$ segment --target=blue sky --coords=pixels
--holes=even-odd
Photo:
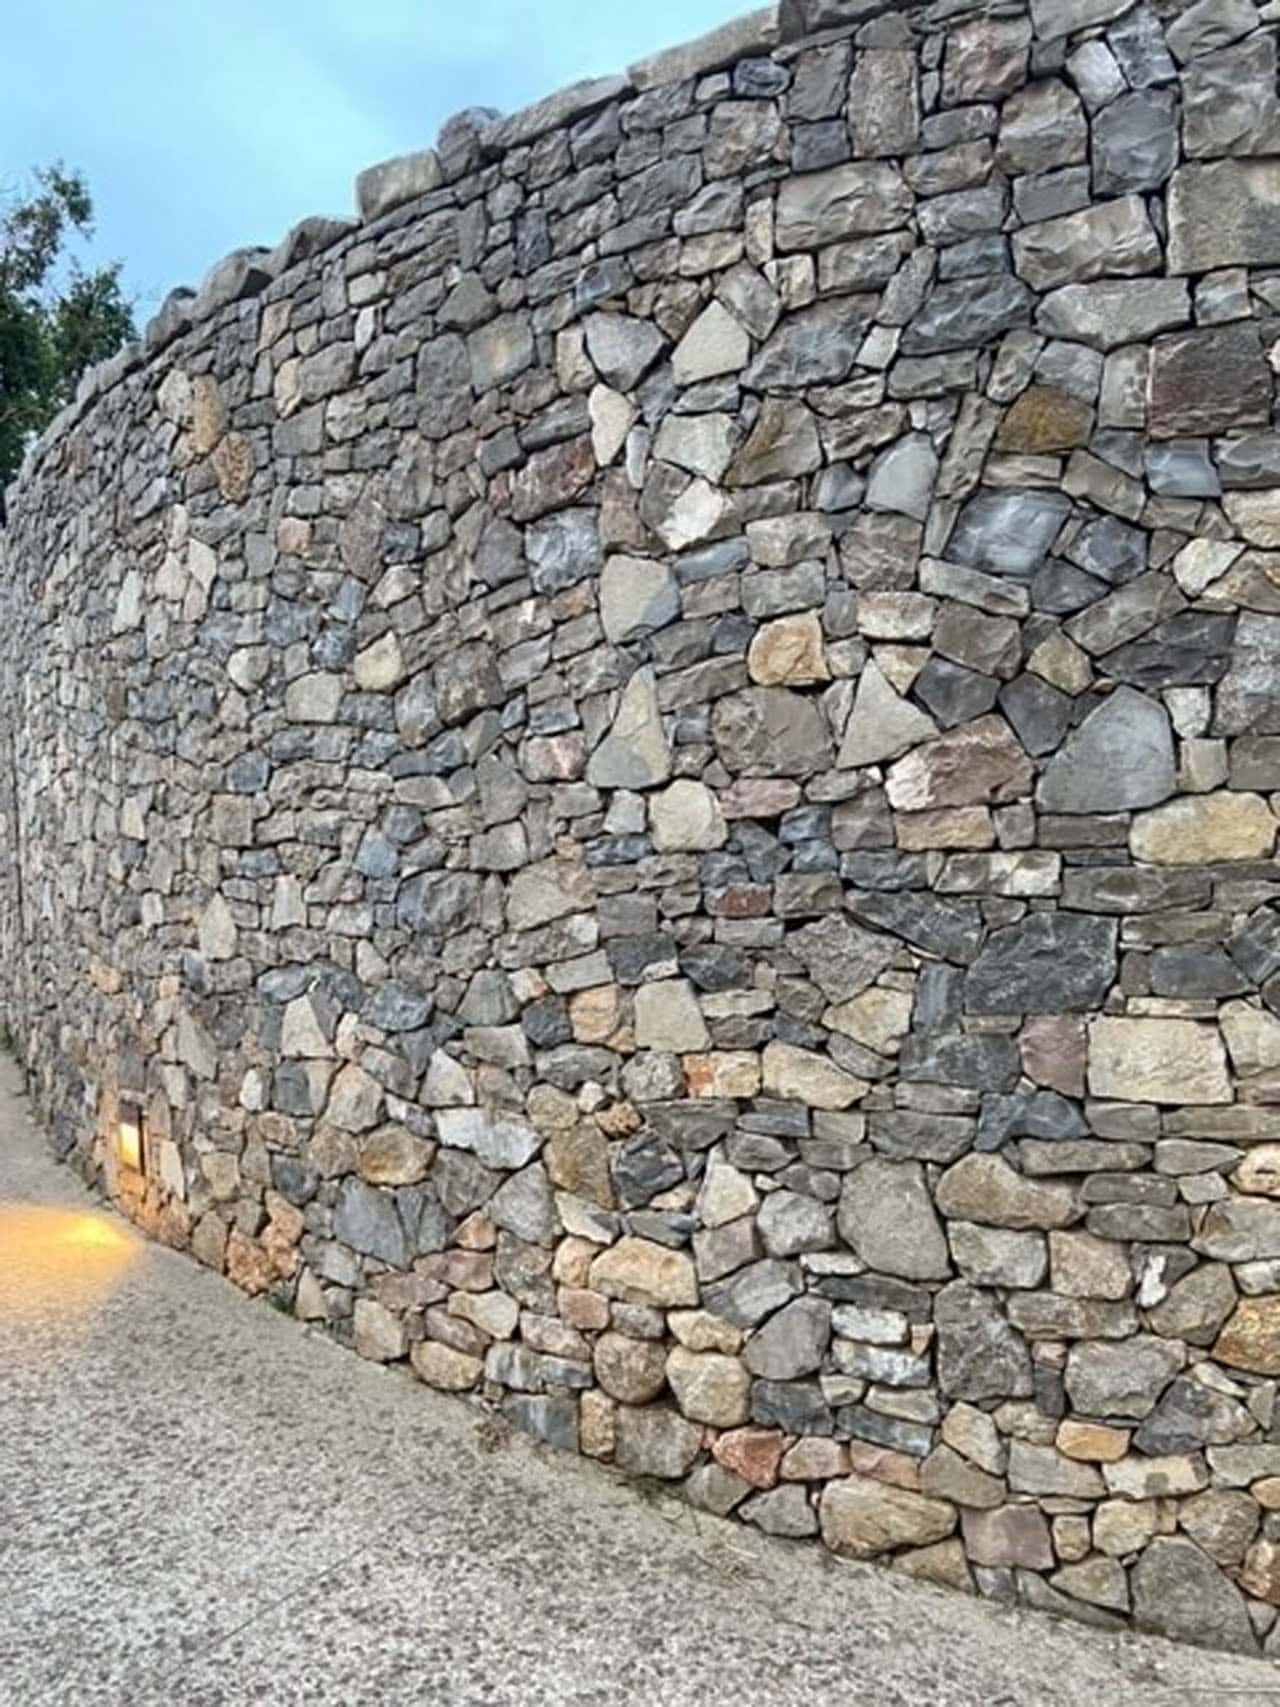
[[[59,159],[86,172],[97,210],[96,259],[122,259],[141,322],[175,283],[196,284],[210,264],[238,245],[275,242],[292,223],[310,214],[350,214],[354,174],[369,163],[431,144],[442,120],[464,107],[484,104],[509,112],[582,76],[604,74],[750,10],[750,0],[540,0],[11,0],[0,116],[0,178],[14,188],[30,167]]]

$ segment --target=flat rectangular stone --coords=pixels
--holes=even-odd
[[[626,76],[609,76],[596,79],[584,80],[558,91],[507,117],[497,123],[488,139],[489,145],[501,149],[514,148],[564,126],[573,120],[629,93],[633,85]]]
[[[441,184],[443,177],[440,161],[433,150],[425,150],[378,163],[362,171],[356,179],[356,198],[360,219],[369,224],[396,208],[429,193]]]
[[[1148,423],[1152,437],[1200,436],[1271,423],[1272,378],[1257,329],[1251,321],[1157,338],[1152,352],[1148,385]]]
[[[1054,40],[1114,19],[1130,9],[1133,0],[1031,0],[1031,17],[1036,36],[1043,40]]]
[[[633,64],[628,71],[629,82],[640,92],[703,75],[746,57],[770,53],[780,40],[779,5],[775,3],[733,20],[693,41],[655,54]]]
[[[1237,266],[1270,266],[1280,264],[1280,159],[1232,160],[1186,165],[1172,175],[1168,195],[1169,233],[1168,271],[1177,274],[1190,274]]]
[[[1135,276],[1160,270],[1163,260],[1161,246],[1141,196],[1133,195],[1027,228],[1016,234],[1013,240],[1016,273],[1035,290],[1044,291],[1109,276]]]

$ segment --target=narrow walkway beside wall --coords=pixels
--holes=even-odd
[[[101,1212],[45,1155],[8,1062],[0,1071],[0,1695],[4,1707],[237,1707],[246,1702],[342,1707],[643,1701],[649,1707],[710,1703],[854,1703],[864,1707],[1087,1707],[1140,1700],[1148,1707],[1279,1702],[1273,1666],[1079,1629],[901,1582],[881,1569],[840,1564],[814,1549],[794,1550],[615,1481],[604,1471],[548,1457],[471,1409],[361,1363]]]

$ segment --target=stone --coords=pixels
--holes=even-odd
[[[1117,975],[1116,926],[1112,921],[1093,915],[1056,912],[1032,914],[1017,924],[992,933],[980,955],[969,968],[965,977],[964,1000],[966,1012],[980,1014],[1063,1013],[1101,1009]]]
[[[665,1308],[697,1306],[699,1291],[692,1261],[687,1254],[661,1246],[640,1238],[627,1236],[593,1261],[590,1274],[590,1289],[623,1301]]]
[[[980,1226],[966,1221],[950,1221],[947,1228],[953,1259],[961,1274],[976,1285],[1033,1288],[1042,1284],[1048,1269],[1048,1257],[1043,1236],[1035,1232],[1019,1232]]]
[[[595,787],[641,789],[665,783],[671,776],[671,751],[663,728],[653,669],[645,667],[635,672],[624,690],[609,734],[592,755],[587,772],[589,782]]]
[[[538,1153],[543,1141],[539,1133],[519,1119],[490,1110],[470,1107],[440,1110],[435,1118],[442,1143],[452,1148],[472,1152],[484,1166],[491,1168],[518,1169],[526,1165]]]
[[[678,779],[662,792],[651,797],[649,806],[650,826],[655,848],[660,852],[710,851],[723,846],[728,837],[728,829],[717,798],[705,784],[691,779]]]
[[[1004,271],[934,286],[920,311],[912,315],[903,335],[901,350],[906,357],[930,357],[985,344],[1030,323],[1035,302],[1034,293],[1022,282]]]
[[[676,1480],[688,1474],[701,1447],[702,1428],[665,1406],[655,1405],[642,1408],[622,1405],[617,1408],[614,1461],[618,1468],[632,1475],[667,1480]]]
[[[483,1362],[478,1358],[457,1350],[438,1341],[426,1340],[414,1344],[410,1349],[410,1361],[415,1372],[424,1383],[436,1389],[447,1392],[467,1392],[478,1385],[484,1370]]]
[[[821,1299],[800,1298],[786,1305],[747,1339],[742,1355],[743,1363],[753,1376],[776,1381],[790,1381],[815,1372],[821,1365],[830,1342],[831,1326],[831,1306]]]
[[[730,773],[751,776],[806,776],[829,766],[832,756],[831,738],[826,723],[813,701],[781,687],[758,687],[717,700],[712,717],[712,734],[722,763]]]
[[[433,151],[425,150],[391,159],[371,167],[360,173],[356,181],[356,198],[361,222],[371,223],[403,204],[428,194],[442,183],[443,174],[438,156]]]
[[[974,1154],[960,1159],[941,1176],[935,1191],[936,1204],[946,1218],[1023,1231],[1034,1229],[1047,1230],[1069,1226],[1081,1216],[1074,1190],[1065,1185],[1040,1183],[1023,1177],[998,1156]]]
[[[1173,174],[1168,189],[1169,244],[1168,269],[1173,274],[1191,274],[1234,266],[1265,267],[1280,263],[1280,217],[1277,213],[1277,176],[1280,170],[1274,160],[1227,160],[1186,164]]]
[[[1107,276],[1131,276],[1159,271],[1164,260],[1161,246],[1141,198],[1133,195],[1024,228],[1012,239],[1016,273],[1035,291],[1046,291]],[[1231,264],[1225,259],[1218,259],[1213,265]],[[1174,271],[1193,270],[1175,267]]]
[[[643,376],[656,361],[665,346],[665,340],[657,328],[645,321],[621,314],[601,313],[589,316],[585,322],[587,350],[602,380],[615,391],[624,394],[633,392]]]
[[[1122,195],[1159,189],[1168,179],[1179,160],[1179,115],[1177,95],[1172,89],[1138,89],[1112,102],[1094,118],[1092,130],[1094,195]]]
[[[998,1303],[990,1293],[963,1281],[954,1281],[939,1292],[934,1303],[937,1328],[937,1382],[947,1397],[979,1404],[986,1401],[1030,1396],[1033,1390],[1031,1359],[1026,1342],[1007,1322]]]
[[[1100,351],[1122,351],[1123,347],[1141,344],[1158,333],[1190,323],[1191,305],[1188,289],[1183,280],[1155,278],[1134,282],[1115,280],[1064,286],[1043,296],[1035,318],[1038,328],[1047,335],[1080,342]],[[1145,422],[1146,363],[1143,359],[1141,406]]]
[[[721,1428],[734,1428],[746,1422],[750,1413],[751,1377],[738,1358],[710,1352],[699,1354],[677,1345],[666,1357],[666,1376],[681,1412],[692,1420]]]
[[[842,916],[800,928],[788,938],[788,949],[798,957],[821,992],[831,1004],[845,1002],[867,990],[896,958],[897,948],[892,939],[865,929]]]
[[[1149,1415],[1167,1386],[1183,1365],[1183,1351],[1176,1343],[1139,1335],[1123,1341],[1082,1341],[1072,1346],[1068,1354],[1065,1376],[1066,1389],[1074,1408],[1086,1416],[1143,1419]]]
[[[1054,1565],[1054,1552],[1048,1523],[1042,1513],[1032,1505],[1012,1504],[989,1510],[968,1510],[963,1513],[963,1530],[966,1554],[973,1564],[989,1568],[1018,1568],[1028,1570],[1049,1570]]]
[[[1003,106],[996,155],[997,164],[1011,174],[1043,172],[1084,160],[1088,154],[1089,128],[1077,96],[1060,80],[1053,78],[1032,84],[1013,95]]]
[[[873,659],[868,661],[859,678],[857,693],[837,759],[840,769],[879,764],[898,757],[939,733],[935,722],[893,689]]]
[[[712,1450],[718,1463],[732,1471],[750,1486],[761,1490],[771,1488],[776,1484],[785,1441],[777,1431],[759,1428],[745,1427],[724,1433],[714,1442]]]
[[[1030,761],[1005,722],[997,716],[986,716],[917,748],[892,766],[886,784],[890,804],[898,810],[912,811],[1012,800],[1029,790],[1033,773]]]
[[[833,303],[819,303],[786,316],[745,371],[744,382],[752,388],[764,391],[798,390],[815,385],[839,383],[847,378],[855,363],[870,316],[868,298],[844,297]],[[744,455],[760,455],[761,446],[749,443]],[[742,480],[742,468],[735,467],[732,473]]]
[[[735,373],[745,366],[751,354],[751,340],[748,333],[736,317],[719,302],[713,300],[703,311],[676,347],[672,357],[673,374],[677,385],[693,385],[726,374]]]
[[[779,189],[776,222],[776,241],[781,252],[822,248],[845,239],[893,229],[905,225],[912,212],[913,197],[896,166],[875,162],[861,162],[821,172],[786,178]]]
[[[819,1513],[823,1541],[832,1552],[848,1558],[869,1559],[904,1546],[922,1546],[943,1540],[955,1531],[959,1519],[951,1504],[860,1476],[827,1482],[822,1491]]]
[[[1062,494],[1028,491],[982,491],[964,506],[947,549],[953,562],[994,573],[1024,579],[1030,576],[1048,553],[1070,512],[1070,503]]]
[[[1072,734],[1046,768],[1037,790],[1037,804],[1046,812],[1097,814],[1155,805],[1173,792],[1176,785],[1176,765],[1168,716],[1162,707],[1133,688],[1119,687],[1103,701]]]
[[[1270,422],[1272,382],[1258,334],[1249,322],[1237,324],[1156,338],[1152,351],[1148,390],[1148,418],[1151,434],[1160,438],[1213,433]]]
[[[1251,1654],[1259,1647],[1242,1596],[1210,1558],[1192,1540],[1182,1537],[1156,1536],[1141,1555],[1131,1574],[1134,1617],[1140,1628],[1184,1642]]]
[[[624,1404],[643,1405],[657,1398],[666,1384],[667,1357],[660,1342],[634,1339],[608,1330],[597,1339],[592,1349],[592,1361],[596,1379],[605,1393]]]
[[[1280,1300],[1273,1296],[1240,1299],[1214,1345],[1212,1355],[1218,1362],[1256,1374],[1273,1376],[1280,1373]]]
[[[672,621],[679,613],[679,595],[670,570],[664,565],[648,560],[617,556],[606,560],[600,582],[600,603],[601,621],[606,637],[615,644],[623,644]]]
[[[1220,736],[1280,733],[1280,694],[1277,690],[1273,665],[1275,647],[1280,640],[1280,617],[1260,614],[1246,610],[1241,614],[1236,631],[1230,667],[1219,684],[1215,696],[1215,711],[1210,733]]]
[[[639,1047],[682,1054],[706,1050],[710,1045],[710,1037],[696,998],[689,984],[681,980],[665,980],[641,986],[635,997],[635,1025],[636,1041]]]
[[[914,1281],[948,1279],[952,1270],[947,1244],[931,1198],[922,1166],[917,1161],[897,1162],[872,1157],[847,1176],[839,1200],[838,1225],[841,1236],[869,1268],[878,1272]]]
[[[1223,792],[1176,800],[1134,818],[1129,842],[1134,858],[1161,865],[1196,865],[1235,860],[1259,860],[1271,858],[1276,838],[1277,821],[1266,801],[1253,793]]]
[[[1179,1105],[1227,1103],[1233,1099],[1223,1042],[1216,1028],[1181,1019],[1096,1018],[1089,1024],[1088,1079],[1091,1094],[1098,1097]]]
[[[880,453],[872,465],[864,501],[868,508],[901,514],[923,522],[927,517],[938,473],[938,459],[929,434],[913,433],[904,437]]]
[[[799,615],[784,617],[767,624],[757,632],[748,653],[748,668],[752,681],[765,686],[801,687],[814,685],[831,679],[825,653],[821,625],[817,613],[804,613]]]
[[[810,1107],[834,1111],[847,1109],[870,1089],[868,1082],[844,1071],[823,1055],[780,1042],[771,1042],[765,1049],[762,1063],[764,1092],[785,1101],[797,1101]]]

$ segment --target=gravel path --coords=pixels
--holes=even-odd
[[[648,1707],[704,1703],[879,1707],[1280,1707],[1280,1673],[1267,1664],[1180,1651],[1162,1642],[1110,1637],[1029,1614],[1013,1614],[757,1536],[628,1487],[598,1468],[556,1458],[490,1425],[474,1410],[354,1358],[94,1208],[73,1178],[47,1158],[7,1061],[0,1069],[0,1697],[4,1707],[293,1707],[641,1703]]]

